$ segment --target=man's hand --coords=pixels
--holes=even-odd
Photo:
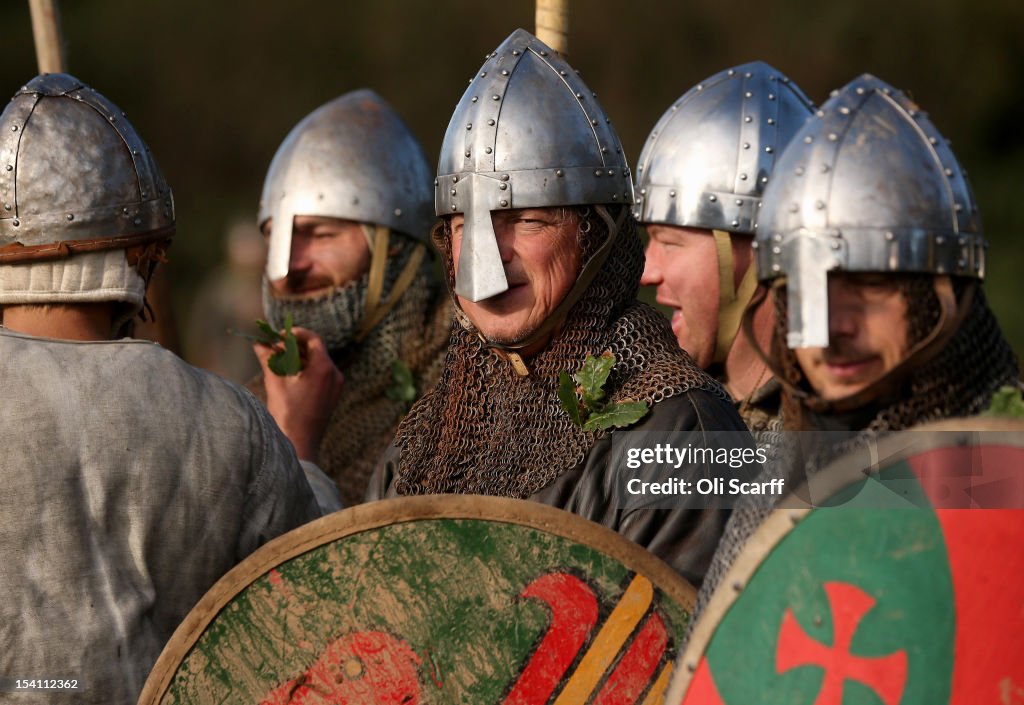
[[[320,337],[309,329],[296,327],[291,329],[298,340],[303,363],[302,370],[296,375],[280,376],[271,372],[268,365],[270,357],[280,345],[271,346],[257,343],[252,347],[263,371],[268,410],[286,436],[292,443],[299,458],[317,463],[320,444],[333,411],[340,397],[344,381],[343,375],[333,364]]]

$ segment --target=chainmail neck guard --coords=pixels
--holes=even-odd
[[[274,295],[265,276],[262,285],[263,308],[269,324],[277,330],[283,329],[286,318],[289,314],[294,325],[316,331],[323,339],[328,350],[334,355],[343,350],[353,342],[364,311],[369,278],[370,274],[366,273],[358,279],[314,297],[280,296]],[[389,265],[388,271],[391,275],[392,283],[397,269]]]
[[[368,480],[378,458],[384,452],[394,436],[396,426],[408,407],[405,403],[388,398],[387,391],[393,386],[392,363],[400,359],[412,372],[417,391],[421,393],[433,385],[440,372],[451,323],[451,309],[433,272],[433,264],[429,256],[421,263],[411,284],[403,293],[397,303],[360,343],[352,342],[361,319],[367,276],[352,286],[337,289],[324,297],[308,301],[306,306],[267,306],[267,288],[264,284],[264,301],[269,323],[281,328],[284,311],[292,310],[295,324],[310,327],[327,341],[328,350],[345,377],[345,386],[339,402],[333,412],[320,447],[320,466],[338,485],[345,506],[353,506],[363,501]],[[385,272],[384,291],[389,293],[414,248],[408,243],[399,254],[388,259]],[[299,318],[297,311],[308,315]]]
[[[572,422],[556,395],[560,372],[578,372],[587,355],[612,350],[617,360],[605,389],[611,400],[640,399],[652,404],[692,389],[707,390],[726,401],[729,395],[679,348],[666,318],[634,299],[645,260],[633,217],[627,216],[605,262],[546,347],[529,361],[530,375],[519,376],[503,353],[485,344],[474,331],[453,324],[448,353],[437,386],[414,406],[397,431],[396,442],[401,449],[395,484],[398,494],[471,493],[527,498],[582,461],[602,433],[586,432]],[[593,223],[594,236],[581,239],[584,262],[610,234],[605,223]],[[450,291],[453,275],[449,239],[434,237],[446,261]]]

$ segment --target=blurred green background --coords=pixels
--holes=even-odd
[[[333,1],[187,0],[154,3],[123,0],[60,2],[69,71],[101,91],[126,111],[155,154],[175,192],[179,230],[169,269],[180,328],[205,315],[191,306],[200,284],[224,259],[226,234],[234,223],[254,220],[263,176],[275,150],[290,128],[310,110],[344,92],[367,85],[377,91],[404,117],[434,162],[453,108],[484,57],[518,26],[534,30],[534,3],[526,0],[500,2],[387,0],[359,3]],[[651,127],[669,104],[691,85],[728,66],[761,58],[792,77],[815,102],[866,70],[909,92],[928,112],[970,174],[990,243],[988,294],[1019,357],[1024,353],[1024,316],[1021,298],[1024,269],[1024,92],[1024,3],[1019,0],[862,0],[856,4],[813,1],[695,0],[683,3],[571,0],[570,59],[610,114],[633,164]],[[10,94],[37,72],[27,0],[6,0],[0,90]],[[228,337],[214,333],[185,337],[185,357],[201,363],[200,344],[219,344]]]

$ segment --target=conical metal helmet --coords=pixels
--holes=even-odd
[[[595,96],[564,58],[528,32],[519,28],[489,55],[457,105],[444,139],[435,184],[435,210],[438,215],[464,214],[463,239],[456,277],[456,294],[475,302],[504,292],[508,288],[489,213],[494,210],[593,204],[631,204],[634,198],[630,174],[619,139]]]
[[[663,114],[646,141],[637,166],[637,202],[634,214],[640,222],[753,234],[760,197],[785,146],[814,110],[813,104],[790,79],[766,63],[757,60],[716,74],[687,91]]]
[[[372,90],[362,89],[345,94],[314,110],[290,131],[273,158],[264,183],[258,218],[260,227],[272,218],[266,277],[275,280],[287,276],[294,216],[301,215],[329,217],[382,225],[423,242],[429,241],[429,232],[435,220],[430,207],[431,170],[421,147],[407,126],[388,104]]]
[[[131,245],[171,237],[175,226],[172,194],[149,150],[121,109],[99,93],[68,74],[42,74],[21,88],[0,115],[0,262],[15,262],[65,257],[75,252],[125,248]]]
[[[755,243],[759,276],[763,282],[786,277],[789,320],[788,347],[824,347],[829,345],[827,279],[828,271],[933,273],[983,279],[986,245],[975,200],[964,173],[946,141],[918,106],[896,89],[866,73],[835,93],[798,133],[781,158],[763,197]]]

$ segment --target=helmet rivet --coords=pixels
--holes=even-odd
[[[803,140],[805,144],[811,144],[813,140],[813,137],[809,135],[806,135]]]
[[[457,190],[453,188],[454,189],[451,189],[450,193],[453,197],[457,195]]]
[[[503,190],[507,190],[508,186],[508,184],[503,182],[499,184],[499,189],[505,191]]]
[[[669,195],[672,198],[676,197],[676,191],[674,190],[670,190]]]
[[[493,95],[492,96],[492,100],[496,101],[500,100],[500,96],[497,94]]]
[[[845,106],[841,106],[839,109],[839,113],[845,116],[850,114],[850,110],[849,108]]]
[[[748,177],[746,173],[741,173],[739,176],[740,180],[744,181],[747,180]]]
[[[717,200],[717,196],[715,194],[711,194],[710,196],[709,194],[709,201],[714,202],[718,201]]]
[[[890,231],[886,231],[884,234],[884,237],[886,241],[893,241],[895,237],[894,233]]]
[[[482,72],[478,75],[481,77],[486,77],[486,72]]]
[[[394,214],[396,217],[400,217],[402,215],[402,211],[401,208],[397,208],[394,210]]]
[[[775,119],[773,118],[768,118],[767,120],[767,124],[770,125],[774,125],[775,123]]]
[[[69,212],[66,216],[66,219],[69,221],[73,221],[74,219],[74,215],[70,213]]]
[[[753,92],[747,91],[744,93],[744,97],[750,99],[748,98],[752,98],[753,94],[751,93]]]
[[[954,209],[956,212],[960,212],[963,210],[963,206],[961,204],[957,203],[955,204],[954,205]]]
[[[543,50],[539,52],[542,57],[546,57],[547,56],[547,52]]]
[[[798,176],[802,176],[805,172],[804,167],[800,166],[795,169],[795,174]]]
[[[647,191],[647,189],[645,188],[643,188],[640,190],[641,196],[646,195]]]
[[[141,218],[135,218],[133,221],[134,225],[136,225],[137,226],[142,224],[142,222]]]
[[[702,91],[703,89],[703,84],[699,84],[696,86],[696,90],[698,91]]]
[[[17,132],[18,130],[18,126],[16,125],[12,125],[11,129],[13,132]]]
[[[598,124],[598,120],[596,119],[592,119],[591,122],[592,125],[595,126]]]
[[[508,181],[510,177],[509,178],[509,174],[505,173],[500,176],[500,180],[503,181]]]
[[[832,249],[837,250],[841,249],[841,245],[838,240],[834,240],[831,244]]]
[[[855,89],[858,95],[863,95],[865,91],[863,87],[859,86]]]
[[[966,245],[967,243],[967,238],[965,237],[961,237],[959,240],[959,244],[962,246]]]
[[[822,164],[821,169],[821,173],[827,173],[831,170],[828,164]]]
[[[596,169],[594,173],[595,177],[599,177],[602,175],[602,171],[600,169]]]
[[[452,204],[451,207],[451,211],[455,212],[457,210],[457,206],[456,204]]]
[[[735,219],[732,222],[731,220],[731,225],[734,227],[738,227],[739,225],[739,221]]]
[[[614,201],[618,199],[618,195],[613,193],[612,196],[612,200]]]
[[[502,70],[501,73],[502,76],[507,76],[509,75],[509,71],[507,70]]]
[[[567,74],[568,73],[564,70],[560,70],[559,73],[562,76],[566,76]]]
[[[602,153],[608,154],[608,150],[607,147],[602,146],[601,149]]]
[[[835,133],[829,133],[828,137],[829,141],[836,142],[839,136]]]
[[[612,169],[608,169],[607,171],[607,175],[610,176],[614,176],[614,170]]]
[[[748,115],[744,117],[744,121],[745,123],[749,123],[752,122],[752,117]]]
[[[10,211],[12,208],[12,206],[8,203],[4,205],[5,210]]]
[[[576,91],[575,96],[578,100],[582,100],[583,98],[583,97],[582,93]]]
[[[745,72],[744,77],[750,79],[748,78],[752,78],[753,75],[752,72]]]
[[[459,179],[460,178],[456,175],[452,176],[452,181],[453,183],[457,183]]]
[[[471,102],[475,103],[476,102],[478,101],[478,97],[477,96],[473,96],[471,100]]]
[[[744,142],[743,145],[742,144],[744,150],[750,149],[750,143],[748,142]]]
[[[464,153],[465,157],[469,158],[470,156],[471,158],[471,152],[470,150],[466,150]]]
[[[129,214],[129,210],[127,207],[123,207],[122,209],[122,213],[123,215],[127,215]]]
[[[760,180],[762,184],[766,184],[768,181],[768,176],[762,176]]]
[[[929,137],[929,143],[933,145],[935,145],[939,142],[938,141],[933,135],[933,137]]]
[[[728,76],[732,76],[735,74],[735,70],[734,69],[730,69],[726,71],[727,75]]]
[[[439,180],[435,178],[434,182],[434,186],[437,187],[439,184]]]
[[[822,119],[825,115],[824,111],[820,109],[816,111],[817,118],[818,117],[822,117]]]
[[[773,153],[773,147],[769,145],[765,147],[765,152],[769,154]]]
[[[494,126],[495,124],[495,120],[493,119],[489,119],[487,124],[490,126]]]
[[[935,241],[937,245],[941,245],[945,243],[945,239],[942,235],[935,237]]]
[[[948,177],[952,177],[953,175],[953,170],[947,167],[944,171],[946,176]]]
[[[139,152],[137,149],[133,149],[131,153],[135,156],[139,156],[140,153]]]
[[[513,56],[518,56],[520,55],[520,51],[518,50],[513,50],[512,53]]]
[[[781,253],[781,247],[776,246],[772,248],[772,253],[776,255],[780,255]]]
[[[467,130],[471,130],[472,128],[472,123],[467,123],[466,128]]]
[[[771,101],[775,100],[775,95],[771,93],[769,93],[768,96],[768,100]]]
[[[825,204],[823,201],[819,200],[817,201],[816,202],[815,206],[818,210],[822,210],[825,208]]]
[[[486,147],[485,149],[485,153],[487,154],[491,154],[493,150],[492,149],[491,147]]]
[[[778,272],[782,269],[781,268],[779,264],[773,264],[772,267],[772,271],[774,272]]]
[[[8,164],[6,167],[7,172],[8,171],[12,171],[13,169],[13,165]]]
[[[12,225],[15,227],[21,226],[20,225],[20,220],[16,218],[12,221]]]
[[[755,240],[756,241],[752,242],[751,246],[753,250],[758,250],[759,248],[759,243]]]
[[[557,177],[561,177],[564,176],[564,170],[560,169],[556,169],[555,173]]]
[[[742,206],[743,201],[741,201],[743,200],[738,198],[733,202],[738,206]]]
[[[505,199],[503,199],[499,202],[502,207],[507,207],[509,202]]]
[[[781,243],[782,241],[782,235],[779,233],[775,233],[772,238],[774,242]]]

